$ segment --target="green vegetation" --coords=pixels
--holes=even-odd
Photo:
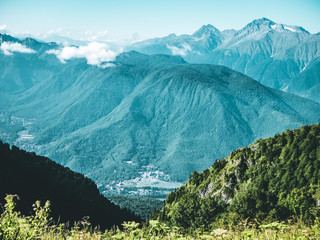
[[[122,209],[128,209],[138,216],[142,218],[144,220],[148,220],[153,213],[154,209],[160,210],[161,209],[163,205],[163,201],[154,198],[139,196],[107,196],[108,199],[112,202],[117,205]]]
[[[110,228],[110,221],[98,228],[85,218],[76,222],[70,227],[63,223],[55,221],[50,217],[51,209],[55,209],[54,202],[42,201],[46,203],[42,207],[39,200],[33,206],[33,213],[26,216],[16,211],[15,195],[7,195],[3,207],[3,211],[0,217],[0,240],[15,239],[269,239],[320,239],[320,209],[319,205],[320,193],[320,124],[310,126],[304,126],[299,129],[287,131],[272,138],[257,141],[250,146],[239,149],[233,152],[226,158],[216,161],[210,169],[205,170],[201,173],[193,172],[188,181],[184,185],[167,196],[163,208],[153,215],[152,220],[142,223],[127,220],[117,227]],[[10,169],[1,167],[0,179]],[[22,154],[36,155],[15,149],[16,153],[9,156],[14,156],[18,153]],[[2,148],[9,148],[7,144],[2,144]],[[123,199],[114,199],[118,201],[127,202]],[[81,208],[77,205],[77,209],[81,213]],[[2,159],[0,163],[4,165]]]
[[[51,201],[52,205],[52,210],[51,214],[54,220],[66,223],[69,222],[71,226],[74,221],[80,221],[84,216],[88,216],[90,221],[93,226],[100,226],[101,228],[110,227],[114,225],[119,225],[124,221],[140,221],[140,218],[127,210],[121,209],[99,193],[96,184],[90,179],[82,175],[60,165],[45,157],[38,156],[33,153],[29,153],[14,146],[10,149],[9,145],[5,144],[0,141],[0,203],[5,204],[3,200],[7,194],[17,194],[21,200],[17,202],[16,209],[25,215],[29,215],[32,211],[32,204],[38,200],[42,202]]]
[[[158,220],[165,222],[171,226],[177,226],[185,228],[197,228],[202,227],[209,229],[221,223],[226,224],[235,224],[246,219],[250,221],[260,223],[285,220],[295,216],[305,223],[311,225],[320,215],[320,210],[316,203],[320,198],[319,194],[320,188],[320,123],[312,126],[304,126],[297,130],[288,130],[281,135],[277,134],[275,137],[257,141],[249,147],[244,147],[233,152],[226,158],[216,161],[211,168],[199,173],[195,171],[191,174],[189,179],[184,185],[167,196],[165,206],[157,215]]]
[[[300,222],[286,224],[277,222],[264,225],[250,224],[246,221],[242,221],[237,225],[233,225],[217,227],[206,231],[202,228],[194,229],[184,229],[179,227],[167,225],[156,220],[151,220],[147,223],[143,225],[135,222],[124,222],[122,225],[122,230],[115,228],[102,231],[96,228],[94,229],[90,223],[85,219],[76,223],[73,228],[67,228],[65,224],[55,224],[49,216],[50,210],[50,203],[47,201],[43,207],[38,200],[34,205],[34,212],[31,216],[25,217],[14,210],[15,206],[14,195],[8,195],[6,198],[6,203],[4,207],[4,211],[0,217],[0,240],[6,240],[19,239],[23,240],[32,239],[66,239],[70,240],[75,239],[152,239],[269,239],[320,239],[320,223],[317,218],[314,225],[309,227]]]

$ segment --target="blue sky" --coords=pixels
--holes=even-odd
[[[190,34],[205,24],[211,24],[221,30],[233,28],[240,29],[256,18],[266,17],[276,22],[292,25],[299,25],[313,33],[320,32],[320,0],[270,0],[266,1],[252,0],[199,0],[195,1],[181,0],[163,0],[159,1],[151,0],[58,0],[51,1],[41,0],[0,0],[0,26],[7,26],[7,31],[14,33],[28,32],[35,34],[44,34],[50,31],[79,38],[84,35],[88,36],[96,34],[110,39],[131,38],[146,38],[167,35],[171,33],[181,34],[185,33]]]

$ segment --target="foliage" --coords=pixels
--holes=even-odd
[[[14,146],[13,145],[11,150],[8,144],[3,144],[0,140],[0,192],[1,202],[7,194],[18,194],[21,200],[17,202],[17,208],[23,215],[29,215],[32,211],[32,203],[36,202],[34,207],[39,208],[39,201],[44,202],[50,200],[52,204],[52,218],[57,221],[68,222],[70,226],[75,221],[80,221],[84,216],[88,216],[93,226],[99,226],[110,227],[114,225],[119,225],[124,221],[140,221],[140,218],[136,216],[126,209],[121,209],[99,193],[96,184],[90,179],[81,174],[72,171],[56,163],[45,157],[37,156],[36,154],[27,152]]]
[[[122,223],[122,230],[116,228],[108,229],[104,231],[95,228],[85,219],[76,223],[72,228],[67,228],[64,223],[55,224],[49,216],[50,208],[49,201],[42,207],[39,201],[34,204],[34,212],[31,216],[26,217],[15,211],[15,203],[16,195],[7,195],[3,213],[0,216],[0,240],[13,240],[44,239],[48,240],[53,239],[66,239],[70,240],[77,239],[125,239],[129,240],[136,239],[223,239],[319,239],[320,235],[319,221],[309,228],[300,221],[293,223],[274,222],[263,225],[250,225],[247,221],[243,221],[236,225],[223,225],[209,229],[206,232],[203,228],[191,229],[185,229],[174,226],[170,226],[165,223],[155,220],[151,220],[147,223],[142,225],[132,221]]]
[[[145,220],[149,219],[150,217],[153,213],[153,211],[159,210],[161,209],[163,205],[163,201],[156,199],[148,197],[138,196],[107,196],[108,199],[112,202],[117,205],[122,209],[128,209],[138,216]]]
[[[19,212],[14,211],[15,205],[16,207],[15,199],[18,195],[7,195],[5,199],[6,203],[4,207],[4,211],[0,218],[0,234],[1,239],[33,239],[37,237],[40,237],[46,233],[50,232],[49,225],[52,219],[49,217],[50,209],[50,203],[48,200],[43,207],[40,205],[40,201],[37,201],[33,206],[34,214],[30,216],[26,217],[22,217]]]
[[[19,205],[16,195],[6,195],[3,207],[3,211],[0,217],[0,240],[15,239],[320,239],[320,211],[317,205],[320,195],[319,169],[320,165],[320,124],[311,126],[304,126],[297,130],[288,131],[275,137],[257,141],[249,147],[239,149],[231,153],[229,157],[215,162],[211,168],[200,173],[194,171],[190,176],[189,181],[184,185],[167,196],[163,209],[154,215],[154,219],[142,224],[132,221],[122,222],[121,230],[118,226],[110,229],[110,221],[106,221],[99,229],[86,218],[76,222],[70,228],[66,224],[55,221],[55,215],[50,218],[50,213],[54,214],[55,204],[65,204],[68,198],[57,201],[47,202],[42,207],[39,200],[34,202],[33,209],[33,214],[26,216],[15,210]],[[61,166],[50,162],[46,157],[40,160],[38,156],[20,150],[15,147],[11,151],[8,145],[2,143],[1,149],[8,157],[1,160],[0,177],[9,176],[12,169],[17,169],[18,173],[25,174],[17,166],[21,166],[32,178],[36,178],[37,172],[41,170],[44,176],[49,176],[52,169],[59,175],[60,180],[69,175],[73,177],[80,176],[67,169],[67,175]],[[48,187],[42,189],[36,188],[37,181],[45,181],[46,177],[33,182],[27,178],[23,179],[35,189],[27,189],[37,196],[35,190],[45,192],[51,188],[50,181],[46,183]],[[64,180],[65,185],[71,184],[67,190],[72,192],[74,198],[78,196],[77,186]],[[6,179],[6,185],[20,189],[13,184],[20,175]],[[81,206],[73,201],[80,213],[91,202],[82,202]],[[84,201],[89,197],[85,193],[90,193],[89,189],[80,184]],[[30,164],[34,169],[30,169],[21,159],[34,161]],[[120,211],[110,216],[121,219]],[[59,184],[59,179],[55,179],[59,187],[64,190],[64,185]],[[15,168],[8,167],[8,163],[17,164]],[[15,162],[16,155],[21,155],[19,161]],[[110,202],[104,200],[108,207],[112,206]],[[22,193],[28,200],[28,193]],[[97,190],[96,185],[88,185],[92,187]],[[73,181],[78,184],[82,181]],[[43,159],[48,160],[43,163]],[[82,201],[79,196],[78,201]]]
[[[215,161],[211,168],[199,173],[195,171],[191,174],[188,182],[178,189],[168,195],[163,208],[156,218],[169,224],[189,228],[198,228],[205,225],[207,229],[222,222],[234,224],[240,220],[249,219],[249,221],[268,222],[288,219],[293,215],[308,224],[312,224],[320,215],[320,210],[316,203],[320,198],[319,194],[320,184],[320,124],[310,126],[304,126],[296,130],[288,130],[282,134],[278,134],[272,138],[257,141],[250,146],[238,149],[231,153],[227,158]]]

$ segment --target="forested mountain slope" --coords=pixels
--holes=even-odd
[[[22,214],[29,215],[32,211],[32,204],[39,200],[43,204],[48,200],[51,202],[52,216],[56,222],[68,222],[72,225],[76,221],[80,221],[84,217],[88,216],[91,223],[95,226],[99,225],[103,229],[115,225],[119,225],[124,221],[128,221],[132,220],[139,221],[139,218],[132,213],[126,210],[122,210],[100,194],[95,183],[90,179],[82,175],[60,165],[45,157],[38,156],[20,149],[15,146],[10,147],[0,141],[0,203],[4,205],[4,199],[7,194],[17,194],[19,198],[17,202],[17,208]]]
[[[265,138],[290,128],[295,128],[305,124],[313,124],[320,121],[320,104],[297,96],[269,88],[242,74],[226,67],[207,64],[189,64],[179,56],[142,54],[134,51],[121,53],[106,67],[89,64],[83,58],[72,58],[62,63],[54,54],[48,54],[47,49],[53,50],[62,47],[54,44],[46,44],[29,39],[18,43],[33,49],[33,53],[13,53],[9,56],[0,52],[0,63],[5,67],[0,67],[0,89],[0,139],[25,149],[48,157],[57,162],[89,177],[97,183],[99,190],[107,195],[121,194],[132,195],[146,195],[162,198],[184,182],[193,170],[199,171],[209,167],[214,159],[222,158],[235,149],[248,144],[259,138]]]
[[[240,219],[275,220],[283,220],[291,216],[295,216],[307,222],[319,217],[320,183],[320,124],[304,126],[296,130],[288,130],[271,138],[255,141],[252,145],[238,149],[225,158],[215,161],[211,168],[207,169],[200,173],[194,171],[184,185],[167,196],[166,203],[158,216],[161,220],[169,222],[174,225],[185,227],[199,227],[203,225],[208,227],[213,223],[220,220],[237,223]]]

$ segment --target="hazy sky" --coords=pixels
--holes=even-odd
[[[266,17],[276,22],[292,25],[300,25],[312,33],[320,32],[320,0],[266,0],[262,1],[256,0],[199,0],[195,1],[181,0],[83,0],[55,0],[51,1],[43,0],[0,0],[0,25],[2,30],[6,24],[8,33],[29,32],[33,34],[45,34],[50,31],[65,35],[69,34],[74,37],[99,35],[100,37],[113,39],[122,38],[146,38],[167,35],[171,33],[181,34],[185,33],[190,34],[205,24],[211,24],[221,30],[233,28],[240,29],[256,18]]]

